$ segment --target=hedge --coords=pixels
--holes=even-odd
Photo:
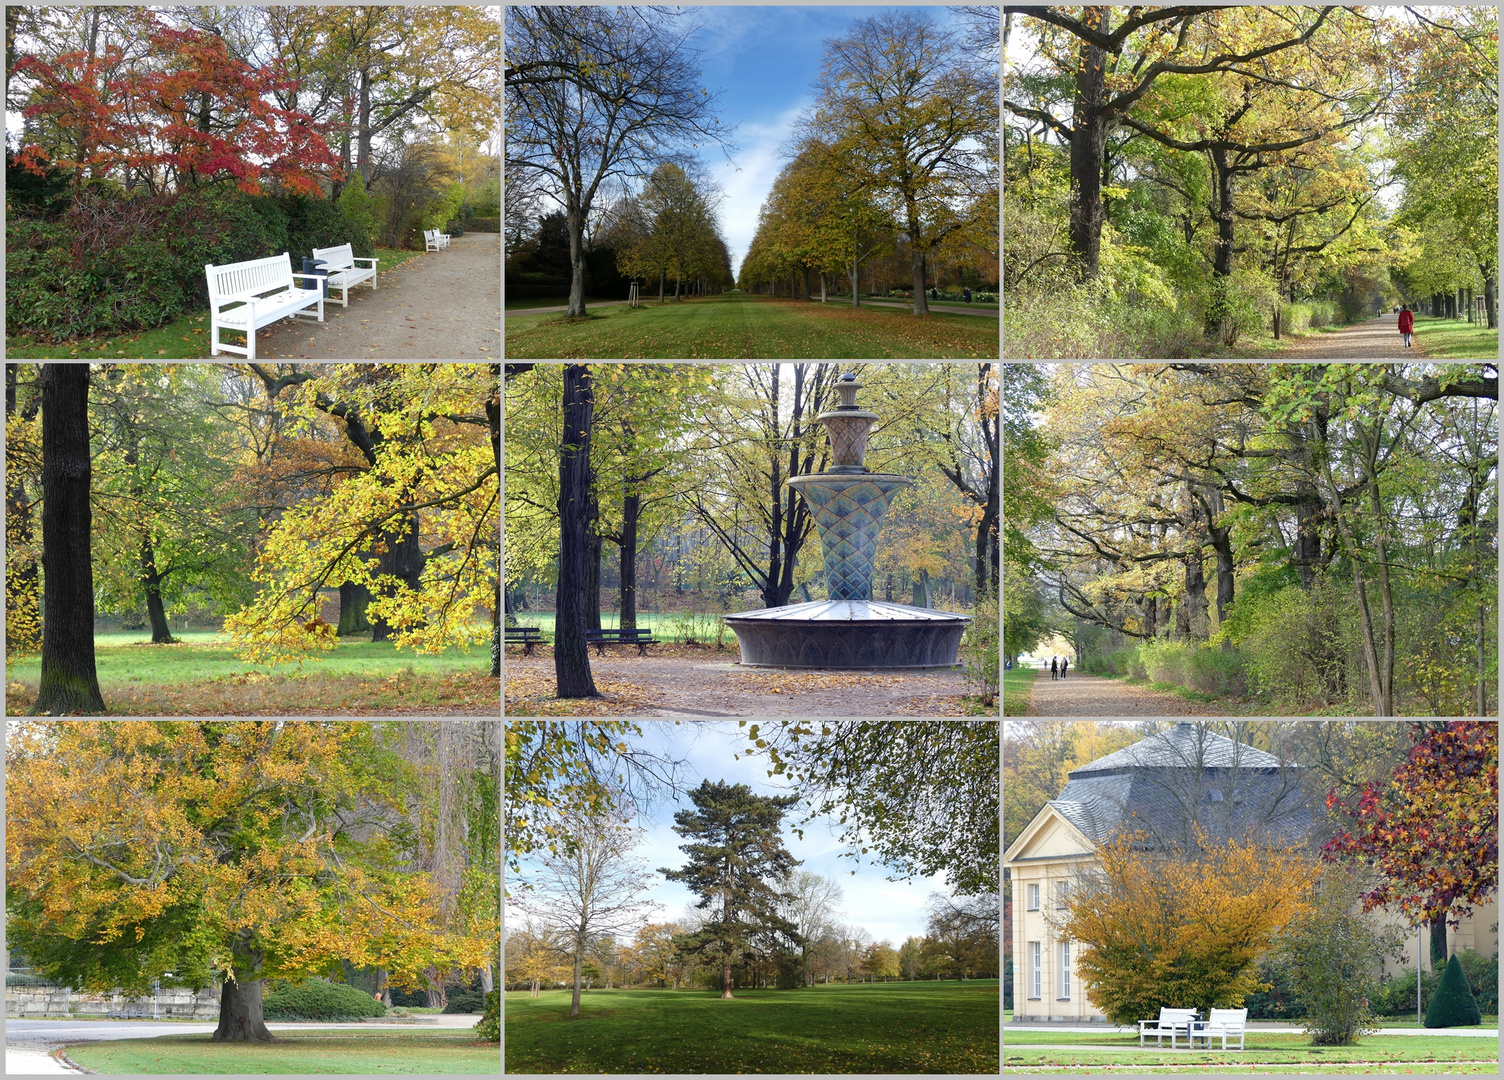
[[[477,990],[460,989],[450,991],[446,996],[447,1003],[442,1012],[448,1014],[466,1014],[482,1012],[484,1005],[484,994]]]
[[[347,1022],[386,1015],[386,1007],[372,996],[352,986],[313,979],[300,984],[278,987],[263,999],[263,1013],[266,1020],[298,1021]]]
[[[494,989],[485,995],[484,1012],[481,1020],[475,1026],[475,1031],[480,1039],[500,1043],[500,995],[499,990]]]
[[[501,217],[472,217],[468,225],[469,231],[476,232],[501,233]]]
[[[204,266],[254,259],[289,252],[295,272],[315,247],[352,243],[357,254],[372,254],[369,244],[330,201],[302,196],[250,196],[223,185],[175,194],[131,197],[90,191],[75,196],[57,221],[16,215],[7,222],[6,308],[7,332],[52,342],[83,336],[149,329],[208,305]]]

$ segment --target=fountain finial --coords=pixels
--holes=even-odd
[[[842,410],[852,410],[858,408],[855,402],[856,391],[863,385],[857,381],[854,372],[846,372],[840,378],[836,386],[837,391],[841,399],[838,408]]]
[[[862,385],[853,372],[846,372],[834,383],[841,400],[835,409],[819,414],[815,419],[826,427],[831,447],[832,463],[827,471],[833,473],[868,473],[864,460],[869,429],[878,419],[876,414],[862,409],[856,404],[855,397]]]

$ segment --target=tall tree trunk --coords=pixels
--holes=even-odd
[[[369,66],[362,66],[358,73],[358,107],[357,152],[356,165],[365,186],[369,187],[373,132],[371,126],[372,103],[371,98],[371,79]]]
[[[1439,970],[1446,962],[1448,958],[1446,921],[1448,913],[1444,912],[1430,922],[1430,955],[1432,962],[1433,970]]]
[[[636,596],[637,592],[636,561],[638,522],[640,511],[640,496],[635,493],[624,494],[620,549],[620,609],[619,626],[624,629],[635,629],[637,625]]]
[[[913,315],[925,315],[929,313],[928,300],[925,288],[926,267],[924,254],[916,240],[920,233],[920,224],[917,208],[912,208],[909,214],[911,274],[914,292],[913,303]]]
[[[1105,96],[1106,52],[1100,48],[1083,41],[1078,44],[1070,156],[1069,234],[1078,274],[1082,280],[1094,279],[1098,270],[1102,221],[1101,168],[1106,141],[1106,120],[1102,112]],[[1082,23],[1105,34],[1110,31],[1110,9],[1103,7],[1087,7],[1082,14]]]
[[[338,636],[342,637],[360,634],[370,631],[372,627],[367,617],[367,609],[370,599],[370,592],[365,584],[344,581],[339,587],[340,605]]]
[[[598,504],[593,489],[588,504],[590,522],[588,533],[589,552],[586,611],[585,625],[587,629],[601,630],[601,591],[603,540],[598,530],[600,522]]]
[[[216,1042],[259,1042],[268,1043],[277,1041],[265,1025],[262,1000],[263,984],[258,977],[262,958],[258,951],[247,954],[236,954],[233,979],[226,979],[222,988],[219,1025],[210,1040]]]
[[[560,552],[554,651],[558,697],[567,698],[599,696],[592,680],[585,631],[590,554],[589,533],[589,501],[593,478],[589,458],[593,411],[592,377],[586,364],[565,365],[562,397],[563,439],[560,449],[560,477],[559,490]]]
[[[573,975],[572,998],[568,1016],[571,1020],[579,1017],[580,1008],[583,955],[585,936],[582,932],[576,934],[573,964]]]
[[[393,575],[414,591],[418,590],[425,561],[420,542],[420,522],[416,512],[405,516],[406,531],[400,538],[384,529],[379,533],[386,546],[386,552],[380,556],[379,573]],[[387,640],[399,629],[382,617],[378,616],[372,620],[372,642]],[[394,585],[384,592],[389,596],[397,591]]]
[[[141,571],[140,580],[145,594],[146,604],[152,630],[152,644],[169,644],[177,642],[171,635],[161,594],[162,577],[157,572],[153,545],[149,536],[143,536],[140,551]]]
[[[1297,529],[1294,551],[1294,559],[1303,591],[1309,591],[1315,583],[1317,569],[1321,564],[1321,540],[1318,524],[1321,512],[1321,503],[1315,500],[1307,500],[1296,504],[1296,517]]]
[[[1495,288],[1496,284],[1494,274],[1483,272],[1484,290],[1483,298],[1486,311],[1486,322],[1489,329],[1497,329],[1495,306]]]
[[[573,185],[566,185],[566,223],[568,235],[571,272],[571,281],[566,318],[583,318],[586,314],[584,291],[585,255],[583,240],[583,230],[585,215],[584,208],[580,206],[577,194]]]
[[[41,369],[44,506],[42,514],[43,536],[44,606],[39,694],[32,715],[56,715],[105,712],[95,666],[90,490],[91,470],[88,417],[89,365],[48,363]]]

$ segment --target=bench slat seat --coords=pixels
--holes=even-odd
[[[1189,1043],[1191,1024],[1197,1020],[1198,1015],[1196,1009],[1179,1009],[1162,1007],[1158,1020],[1139,1020],[1140,1047],[1144,1045],[1144,1039],[1147,1034],[1156,1034],[1156,1045],[1162,1046],[1162,1037],[1167,1034],[1171,1037],[1171,1048],[1175,1049],[1175,1040],[1178,1034],[1185,1034]]]
[[[1192,1024],[1187,1034],[1189,1045],[1194,1049],[1194,1040],[1199,1037],[1206,1039],[1206,1048],[1211,1050],[1211,1040],[1213,1036],[1220,1035],[1222,1042],[1221,1049],[1228,1050],[1228,1039],[1233,1036],[1237,1041],[1236,1049],[1243,1049],[1248,1009],[1218,1009],[1214,1008],[1210,1010],[1208,1020]]]
[[[324,262],[330,288],[341,290],[340,303],[348,309],[349,288],[369,280],[372,290],[378,289],[377,274],[377,258],[353,256],[353,246],[348,243],[334,247],[313,249],[313,258]],[[362,262],[369,263],[369,266],[356,266]]]
[[[621,629],[617,628],[596,630],[586,628],[586,643],[593,643],[597,646],[598,654],[604,655],[604,646],[609,643],[617,643],[634,644],[638,646],[640,655],[645,655],[645,645],[658,643],[652,636],[652,628],[631,628]]]
[[[315,276],[293,272],[289,252],[277,256],[217,266],[205,264],[211,316],[211,357],[224,351],[242,354],[249,360],[255,360],[255,331],[282,318],[313,317],[323,323],[323,291]],[[245,347],[220,342],[220,329],[244,332],[247,338]],[[312,280],[316,285],[311,289],[298,286],[296,279]]]

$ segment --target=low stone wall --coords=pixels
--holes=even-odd
[[[5,995],[6,1015],[15,1018],[48,1017],[171,1018],[217,1020],[219,1016],[219,990],[212,986],[196,993],[185,988],[162,989],[158,994],[144,997],[128,997],[121,993],[101,994],[75,991],[65,988],[7,986]]]

